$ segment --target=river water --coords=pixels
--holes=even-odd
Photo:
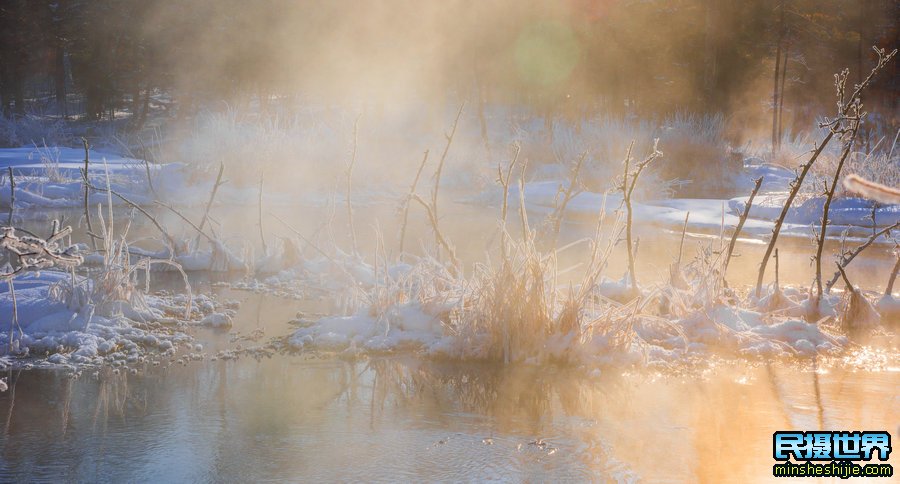
[[[772,475],[772,433],[778,430],[897,430],[900,419],[897,391],[900,381],[897,353],[859,350],[851,358],[815,363],[714,362],[697,368],[655,372],[589,372],[573,368],[448,363],[400,355],[350,359],[279,353],[258,359],[246,354],[238,359],[210,361],[218,350],[245,348],[291,332],[289,319],[306,304],[263,295],[215,289],[243,302],[232,333],[201,329],[196,335],[208,357],[185,365],[164,361],[161,366],[138,365],[136,371],[86,370],[76,378],[66,371],[8,371],[9,391],[0,394],[0,481],[195,482],[308,481],[603,481],[607,480],[741,482],[765,481]],[[255,342],[244,339],[255,332],[262,336]]]

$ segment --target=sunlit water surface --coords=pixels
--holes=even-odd
[[[246,337],[259,328],[265,335],[255,343],[206,328],[195,333],[207,357],[184,366],[164,360],[160,366],[141,364],[115,374],[111,368],[85,371],[76,379],[67,371],[8,371],[9,391],[0,394],[0,481],[42,480],[51,481],[203,482],[304,481],[479,481],[484,480],[575,481],[606,480],[748,482],[767,480],[771,475],[772,431],[787,429],[886,429],[894,433],[898,427],[898,374],[896,352],[858,352],[856,360],[813,363],[718,363],[688,370],[590,372],[575,368],[462,364],[424,360],[407,355],[353,359],[278,353],[266,359],[209,360],[220,349],[246,348],[290,333],[288,321],[298,309],[316,310],[306,303],[226,290],[224,295],[244,301],[233,331]]]

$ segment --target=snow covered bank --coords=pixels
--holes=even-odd
[[[35,361],[49,365],[78,365],[141,361],[149,353],[173,355],[177,345],[192,340],[183,330],[188,323],[212,324],[213,315],[221,312],[218,302],[204,296],[193,298],[185,276],[186,294],[173,296],[164,294],[146,295],[137,284],[137,271],[149,269],[149,258],[132,265],[123,242],[112,238],[104,226],[104,254],[101,265],[86,276],[77,275],[75,270],[83,261],[77,246],[64,246],[59,243],[71,234],[70,226],[58,231],[58,224],[54,222],[51,236],[45,240],[17,233],[14,228],[4,227],[0,243],[7,261],[2,271],[5,284],[0,284],[0,348],[5,356],[4,365],[30,365]],[[222,317],[231,318],[233,308],[226,307]],[[143,288],[149,290],[149,278]]]
[[[9,207],[11,198],[7,172],[11,169],[16,182],[15,200],[17,209],[38,208],[70,208],[83,206],[84,187],[82,176],[85,154],[82,148],[32,146],[28,147],[0,149],[0,173],[4,181],[4,187],[0,187],[0,206]],[[215,179],[215,174],[202,174],[182,163],[156,164],[107,152],[90,150],[89,177],[92,185],[105,189],[108,175],[111,189],[141,206],[149,206],[157,199],[180,206],[189,206],[206,204]],[[258,195],[255,188],[224,185],[217,194],[217,200],[224,203],[245,203],[256,200]],[[107,194],[92,190],[88,201],[92,206],[107,202]],[[117,205],[126,204],[119,197],[112,197],[112,202]],[[269,195],[274,200],[282,200],[283,196]]]
[[[7,285],[0,286],[0,328],[4,329],[0,337],[0,348],[13,350],[4,361],[6,366],[38,365],[43,366],[72,366],[134,363],[161,356],[172,356],[180,346],[188,345],[194,340],[188,331],[190,324],[220,326],[220,321],[230,321],[237,307],[235,302],[222,303],[203,295],[188,299],[186,295],[146,295],[127,301],[109,301],[103,305],[89,299],[80,305],[70,297],[71,274],[45,270],[39,274],[29,273],[14,281],[18,326],[13,323],[13,299]],[[77,276],[75,284],[90,287],[94,282]],[[190,309],[189,318],[185,315],[186,304]],[[11,326],[13,338],[12,346],[9,340]]]
[[[736,226],[747,200],[746,196],[729,199],[691,199],[681,198],[645,200],[633,204],[633,216],[636,224],[654,224],[680,230],[686,215],[690,211],[689,230],[699,232],[718,233],[724,220],[726,228]],[[846,235],[853,237],[865,237],[871,234],[873,213],[878,227],[889,226],[900,221],[900,205],[878,205],[868,200],[850,197],[834,199],[830,207],[827,237],[836,238]],[[774,172],[780,176],[765,185],[771,190],[763,190],[754,203],[742,232],[759,239],[770,235],[776,219],[781,212],[786,196],[782,186],[792,171],[768,165],[749,171],[753,175],[761,171],[764,177]],[[566,214],[570,219],[595,220],[605,203],[606,216],[621,208],[622,194],[614,190],[604,194],[584,191],[577,194],[566,205]],[[821,223],[824,196],[815,196],[789,209],[782,231],[782,235],[808,238],[812,232],[811,228]],[[558,201],[560,191],[569,185],[567,181],[547,180],[526,183],[524,196],[528,210],[533,213],[546,215],[552,213]],[[494,205],[499,207],[502,202],[502,194],[497,187],[476,196],[460,199],[465,203]],[[509,188],[508,202],[512,211],[519,203],[519,187],[514,185]]]

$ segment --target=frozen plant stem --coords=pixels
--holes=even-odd
[[[263,223],[263,207],[262,203],[264,180],[264,174],[262,171],[260,174],[259,186],[258,201],[258,220],[259,232],[262,244],[263,253],[267,255],[268,251],[267,245],[264,234]]]
[[[506,223],[508,208],[509,189],[512,172],[517,163],[519,154],[521,149],[519,143],[514,143],[514,156],[506,171],[505,177],[500,165],[498,164],[498,181],[501,185],[503,189],[503,198],[501,204],[500,224],[501,240],[501,251],[504,263],[506,263],[507,255],[507,241],[508,233],[506,229]]]
[[[413,195],[413,199],[424,208],[434,231],[436,240],[439,248],[443,248],[449,255],[451,262],[453,275],[459,275],[461,267],[460,263],[456,256],[455,251],[441,232],[439,228],[437,218],[432,207],[418,195]]]
[[[690,214],[690,210],[686,214],[680,241],[679,250],[678,256],[676,264],[676,268],[680,268],[681,262],[682,262],[684,243],[686,235],[686,231],[688,224]]]
[[[403,217],[401,226],[399,246],[399,257],[402,262],[404,254],[405,239],[409,212],[409,206],[413,196],[414,196],[422,172],[428,159],[429,151],[426,150],[423,157],[411,186],[408,194],[404,201],[403,208]]]
[[[153,223],[163,236],[171,247],[173,255],[177,255],[179,251],[175,240],[161,224],[147,211],[137,204],[111,188],[105,188],[95,187],[92,185],[88,185],[91,189],[101,193],[105,193],[115,196],[142,214]],[[110,212],[112,211],[110,202]]]
[[[658,143],[659,139],[654,139],[652,151],[644,160],[636,164],[636,169],[632,172],[629,171],[635,141],[633,139],[627,151],[624,163],[624,174],[621,188],[623,195],[623,202],[626,208],[626,239],[630,285],[633,290],[637,290],[637,284],[635,266],[635,257],[632,232],[633,221],[632,198],[633,192],[640,175],[645,168],[656,159],[662,156],[662,152],[658,151]]]
[[[89,204],[90,185],[89,172],[89,152],[90,146],[86,138],[81,138],[85,154],[84,165],[82,172],[83,183],[84,187],[83,194],[83,208],[89,236],[94,250],[97,251],[97,244],[94,230],[92,226]]]
[[[12,301],[12,318],[10,322],[8,344],[9,342],[8,350],[8,354],[12,354],[14,347],[14,334],[15,328],[19,326],[18,318],[17,303],[14,285],[11,275],[7,280],[8,285]]]
[[[580,171],[587,156],[588,152],[586,151],[582,153],[571,172],[568,186],[560,191],[557,196],[557,203],[551,216],[553,223],[553,232],[551,238],[552,246],[555,247],[561,229],[561,225],[567,206],[574,197],[581,193],[579,178]],[[562,202],[558,200],[560,193],[562,196]]]
[[[11,195],[9,212],[8,217],[8,221],[7,225],[12,226],[13,219],[13,215],[15,203],[15,183],[12,166],[8,166],[8,175],[10,182],[10,195]]]
[[[357,155],[358,143],[358,128],[362,113],[356,119],[353,130],[353,141],[350,161],[346,173],[346,205],[348,217],[348,227],[354,255],[358,253],[358,249],[354,223],[353,211],[351,198],[352,192],[352,174]]]
[[[442,170],[444,165],[455,135],[460,117],[465,107],[465,101],[460,106],[460,107],[457,113],[449,135],[445,135],[447,142],[443,151],[434,175],[434,187],[432,193],[431,208],[436,221],[438,217],[438,195]]]

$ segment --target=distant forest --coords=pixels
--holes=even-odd
[[[870,46],[897,48],[900,0],[527,0],[451,1],[393,0],[378,1],[210,0],[1,0],[0,5],[0,104],[6,117],[31,113],[99,120],[124,112],[142,124],[152,104],[172,110],[173,116],[186,117],[223,101],[235,104],[258,102],[263,111],[281,99],[299,102],[341,102],[354,98],[389,103],[404,95],[434,103],[464,98],[484,104],[528,106],[546,113],[576,117],[599,112],[653,117],[675,112],[720,113],[750,122],[763,122],[780,105],[788,122],[808,124],[834,106],[833,74],[848,66],[855,80],[868,71],[875,57]],[[867,94],[866,105],[888,125],[895,125],[900,78],[896,61]]]

